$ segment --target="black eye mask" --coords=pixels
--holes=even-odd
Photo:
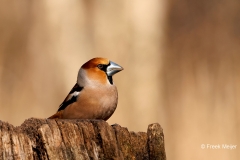
[[[108,76],[106,72],[107,72],[107,67],[110,66],[110,62],[108,65],[104,64],[99,64],[97,67],[101,70],[105,72],[109,81],[110,84],[113,84],[113,81],[112,76]]]

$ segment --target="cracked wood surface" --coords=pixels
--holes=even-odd
[[[165,160],[166,158],[164,143],[164,137],[162,127],[157,123],[148,125],[147,133],[143,132],[139,132],[137,133],[129,131],[125,128],[117,124],[110,126],[107,122],[98,120],[60,120],[38,119],[31,118],[25,121],[21,126],[15,127],[5,122],[0,121],[0,159],[7,160],[33,160],[31,159],[42,160],[48,159],[53,160],[63,160],[67,159],[72,160],[76,159],[83,160],[106,160],[115,159],[120,160],[124,159],[131,160]]]

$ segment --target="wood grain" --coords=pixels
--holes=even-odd
[[[5,122],[0,121],[0,159],[15,160],[30,160],[34,159],[45,160],[45,159],[56,160],[74,159],[78,160],[96,160],[101,159],[106,160],[110,159],[119,160],[127,159],[128,160],[155,160],[164,160],[166,159],[163,130],[159,124],[152,124],[148,126],[147,133],[143,132],[129,132],[127,128],[122,127],[117,124],[111,126],[107,122],[99,120],[64,120],[42,119],[36,119],[32,118],[27,120],[19,127],[15,127]]]

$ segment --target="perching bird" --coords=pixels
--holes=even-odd
[[[108,120],[114,112],[117,106],[118,96],[117,89],[113,82],[112,76],[123,69],[122,67],[115,63],[104,58],[94,58],[83,64],[78,73],[77,82],[67,96],[60,106],[57,112],[48,119],[97,119]]]

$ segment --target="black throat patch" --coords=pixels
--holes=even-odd
[[[108,79],[110,84],[113,85],[113,81],[112,76],[107,76]]]

